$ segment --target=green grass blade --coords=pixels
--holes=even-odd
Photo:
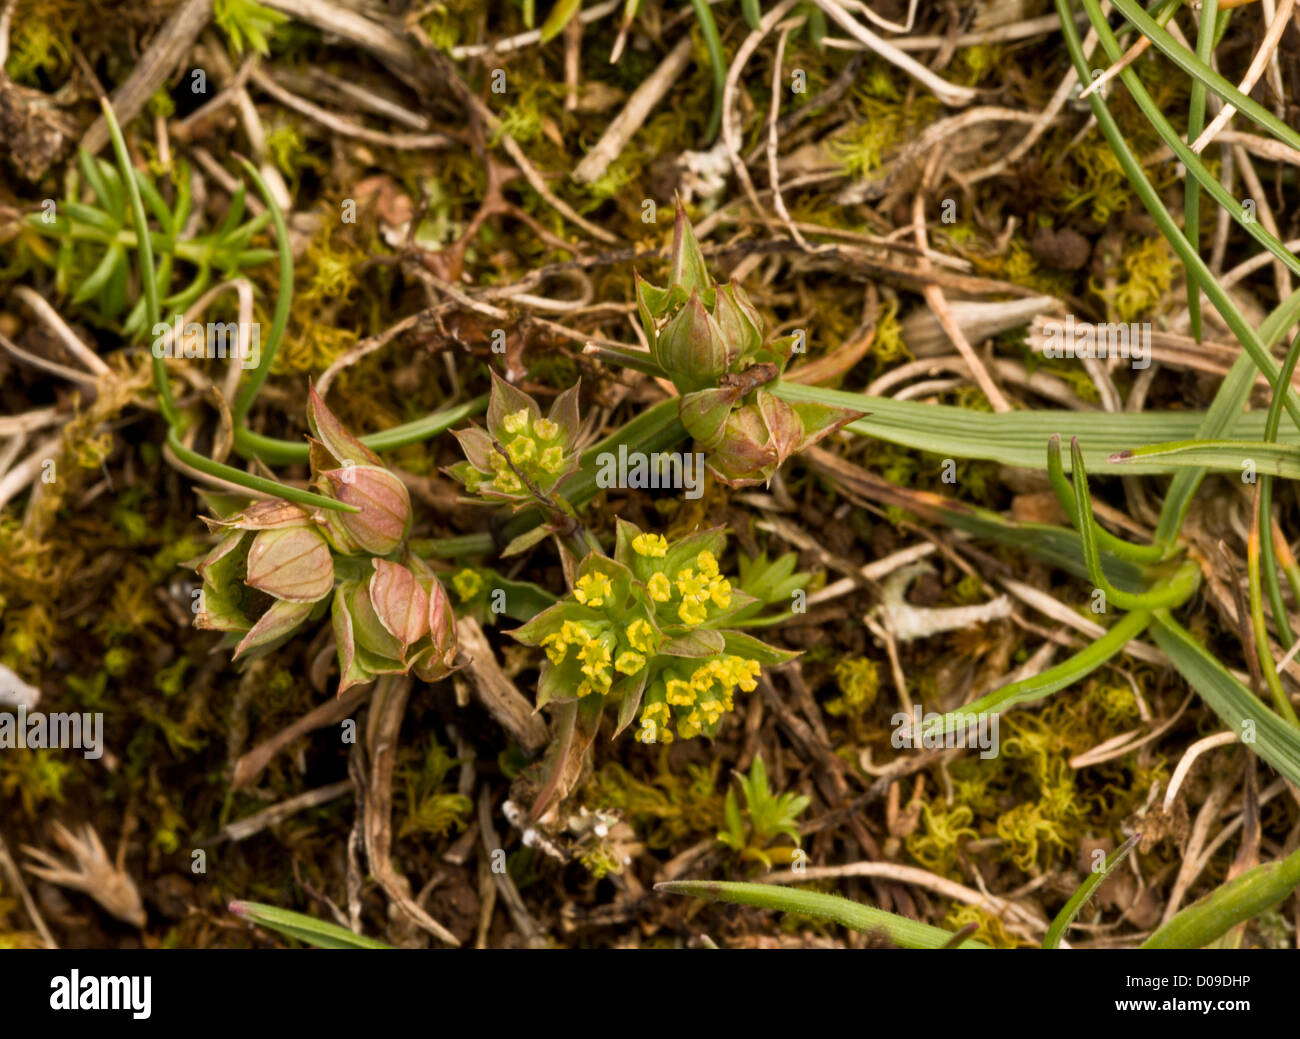
[[[1257,373],[1248,355],[1239,355],[1219,388],[1203,422],[1195,434],[1199,439],[1221,439],[1239,418],[1256,381]],[[1204,470],[1179,470],[1169,487],[1155,533],[1156,541],[1171,540],[1180,528],[1193,497],[1204,475]],[[1300,290],[1297,290],[1280,303],[1259,327],[1259,338],[1269,350],[1300,315]]]
[[[1176,949],[1203,948],[1238,924],[1248,920],[1282,901],[1300,884],[1300,849],[1282,860],[1254,867],[1218,888],[1208,896],[1182,910],[1142,944],[1143,949]]]
[[[140,279],[146,304],[146,324],[151,329],[160,321],[158,291],[152,246],[144,208],[122,132],[110,103],[106,97],[100,98],[122,181],[130,201],[130,211],[136,235],[136,246],[139,258]],[[152,363],[155,390],[158,397],[160,410],[170,426],[174,427],[182,420],[175,403],[163,358],[154,355]]]
[[[654,885],[658,891],[763,908],[827,919],[859,932],[882,938],[906,948],[933,949],[944,948],[953,937],[952,933],[834,895],[753,883],[705,881],[676,881]],[[958,948],[988,948],[984,944],[967,939]]]
[[[1218,96],[1234,105],[1241,113],[1267,129],[1276,137],[1296,149],[1300,149],[1300,135],[1266,108],[1238,90],[1232,83],[1216,72],[1196,55],[1184,47],[1162,28],[1133,0],[1113,0],[1113,5],[1127,20],[1152,41],[1153,45],[1188,75],[1201,82]]]
[[[1035,676],[1002,687],[957,710],[945,714],[935,724],[937,734],[955,731],[965,723],[962,719],[975,714],[1000,712],[1014,705],[1038,701],[1083,679],[1116,655],[1134,638],[1140,635],[1152,621],[1151,611],[1134,611],[1125,614],[1109,629],[1093,642],[1061,663]],[[923,733],[930,731],[923,727]]]
[[[435,437],[468,418],[486,411],[488,398],[486,394],[459,405],[431,413],[423,418],[358,438],[368,447],[375,451],[390,450]],[[309,447],[307,443],[298,443],[265,436],[241,427],[235,430],[235,449],[242,457],[258,459],[271,465],[281,465],[306,462],[309,458]]]
[[[1169,122],[1143,85],[1135,70],[1130,66],[1121,72],[1120,77],[1152,127],[1183,164],[1189,176],[1188,191],[1198,184],[1218,202],[1237,222],[1240,226],[1294,273],[1300,274],[1300,260],[1277,238],[1258,221],[1248,220],[1239,202],[1209,171]],[[1100,11],[1099,0],[1083,0],[1084,7],[1098,32],[1101,43],[1112,61],[1117,61],[1123,52]],[[1197,229],[1195,224],[1188,231],[1186,239],[1190,254],[1199,257],[1198,246],[1191,233]]]
[[[1100,546],[1113,554],[1141,563],[1157,562],[1168,552],[1165,546],[1158,544],[1143,546],[1134,545],[1112,534],[1099,525],[1095,525],[1094,533]],[[1048,475],[1058,499],[1061,503],[1067,517],[1075,515],[1078,505],[1074,488],[1064,474],[1059,435],[1054,435],[1048,442]],[[1071,445],[1079,443],[1076,437]]]
[[[102,175],[93,157],[83,149],[78,149],[77,156],[78,166],[84,178],[101,205],[107,210],[111,210],[113,203],[114,197],[109,191]]]
[[[1117,453],[1110,459],[1119,463],[1132,461],[1137,469],[1142,469],[1141,463],[1155,459],[1168,466],[1199,468],[1223,472],[1250,472],[1249,462],[1254,462],[1254,471],[1290,479],[1300,479],[1300,447],[1263,441],[1211,440],[1191,440],[1149,445]]]
[[[713,80],[713,103],[704,143],[711,143],[718,133],[721,123],[723,98],[727,66],[721,43],[720,36],[708,0],[691,0],[709,56]]]
[[[1073,412],[1044,410],[997,413],[972,411],[957,407],[891,399],[784,382],[771,389],[778,398],[793,402],[813,402],[871,412],[845,427],[851,432],[945,457],[982,459],[1033,470],[1045,470],[1045,446],[1052,435],[1081,437],[1086,464],[1090,473],[1172,473],[1178,466],[1155,460],[1144,462],[1137,471],[1130,463],[1110,462],[1110,455],[1135,447],[1197,438],[1211,412],[1149,412],[1137,413]],[[1227,414],[1225,433],[1243,440],[1263,440],[1265,413]],[[1300,446],[1300,431],[1289,427],[1280,435],[1281,442]],[[1244,380],[1248,390],[1256,373],[1246,369]]]
[[[1058,949],[1061,940],[1078,913],[1113,870],[1122,862],[1141,839],[1141,833],[1132,836],[1105,860],[1102,870],[1094,872],[1083,882],[1052,922],[1046,934],[1042,945],[1044,949]]]
[[[1270,384],[1276,386],[1279,365],[1266,349],[1258,336],[1178,227],[1155,189],[1146,176],[1102,98],[1094,92],[1088,99],[1099,126],[1132,186],[1165,237],[1221,315],[1225,322]],[[1073,24],[1068,0],[1055,0],[1068,50],[1081,78],[1086,79],[1089,69],[1077,32]],[[1100,18],[1100,25],[1093,23],[1101,38],[1114,44],[1114,39],[1094,0],[1083,0],[1089,19]],[[1285,406],[1296,424],[1300,427],[1300,400],[1291,388],[1287,386]],[[1125,83],[1132,87],[1131,70],[1124,70]],[[1155,122],[1163,119],[1157,111]],[[1132,93],[1138,100],[1140,89]],[[1151,119],[1151,112],[1143,111]]]
[[[1226,726],[1238,735],[1260,758],[1293,783],[1300,783],[1300,731],[1290,726],[1266,706],[1164,609],[1155,613],[1154,637],[1157,644],[1169,657],[1176,668]]]
[[[1288,649],[1294,640],[1287,609],[1283,601],[1278,576],[1278,568],[1272,533],[1272,496],[1273,482],[1271,476],[1266,474],[1260,478],[1258,522],[1260,532],[1259,549],[1259,563],[1262,570],[1271,608],[1283,647]],[[1264,438],[1266,442],[1275,443],[1280,423],[1281,399],[1274,393],[1267,415]],[[1281,369],[1281,380],[1285,385],[1290,383],[1300,357],[1300,333],[1291,344]],[[1253,565],[1250,576],[1253,583],[1257,577]]]
[[[1218,17],[1218,0],[1204,0],[1199,16],[1200,20],[1197,43],[1197,55],[1208,65],[1213,53]],[[1193,248],[1200,251],[1200,194],[1199,183],[1189,178],[1185,186],[1185,209],[1184,226],[1186,235]],[[1189,104],[1187,140],[1194,141],[1203,130],[1206,101],[1206,85],[1199,79],[1192,83]],[[1202,331],[1199,288],[1189,272],[1186,278],[1186,285],[1191,335],[1196,341],[1201,342]]]
[[[581,0],[557,0],[541,28],[540,43],[545,44],[562,32],[569,23],[579,12],[582,5]]]
[[[294,277],[290,237],[283,213],[266,183],[254,166],[245,159],[240,159],[241,164],[262,195],[275,228],[280,261],[276,303],[270,332],[262,348],[259,362],[241,388],[231,409],[232,418],[236,426],[241,425],[267,377],[287,325],[292,300]]]
[[[390,945],[354,933],[346,928],[303,914],[260,903],[243,901],[232,901],[228,907],[230,912],[287,936],[319,948],[328,949],[392,949]]]
[[[189,449],[180,440],[174,425],[168,429],[167,444],[178,459],[196,469],[207,474],[252,490],[271,495],[300,505],[342,512],[360,512],[359,508],[339,502],[315,493],[305,491],[276,482],[215,461]]]

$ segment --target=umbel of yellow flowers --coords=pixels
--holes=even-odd
[[[720,572],[718,560],[726,544],[720,527],[700,532],[671,544],[661,535],[642,531],[631,523],[619,519],[614,557],[591,553],[579,565],[571,594],[511,634],[524,644],[542,647],[546,654],[538,685],[538,704],[598,696],[618,705],[620,732],[636,720],[636,738],[647,743],[714,734],[724,714],[733,709],[735,691],[752,692],[763,666],[784,663],[798,654],[777,649],[741,632],[727,629],[727,620],[757,600],[739,590]]]

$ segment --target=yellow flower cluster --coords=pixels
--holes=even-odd
[[[686,679],[669,677],[665,680],[663,700],[646,704],[642,710],[636,738],[642,743],[671,742],[673,734],[668,724],[672,716],[671,707],[691,708],[689,712],[678,719],[677,732],[685,739],[693,738],[716,723],[724,713],[733,709],[733,696],[736,686],[747,692],[754,691],[761,668],[757,661],[732,655],[723,655],[704,662]]]
[[[474,569],[464,569],[456,574],[452,580],[453,588],[462,602],[472,599],[482,587],[482,578]]]
[[[593,607],[599,607],[606,604],[613,594],[613,586],[609,576],[596,570],[578,579],[574,587],[574,598],[581,604]]]
[[[553,665],[558,666],[567,658],[570,648],[576,648],[584,678],[577,691],[579,698],[593,693],[608,694],[614,678],[611,667],[623,675],[637,675],[646,666],[648,658],[658,651],[658,642],[654,630],[646,620],[638,618],[628,624],[621,639],[602,625],[586,625],[566,620],[559,630],[543,638],[541,644]],[[607,576],[593,573],[586,576],[601,579],[584,590],[588,597],[587,602],[600,605],[589,597],[592,589],[600,589],[599,594],[607,596],[613,592]]]
[[[731,583],[720,575],[716,558],[709,551],[703,551],[698,554],[696,561],[698,572],[692,568],[684,568],[677,576],[676,586],[682,600],[678,608],[678,615],[682,622],[691,626],[699,625],[707,619],[707,604],[711,603],[722,610],[731,605]]]
[[[556,422],[541,418],[531,422],[528,409],[521,409],[503,417],[503,428],[512,436],[501,444],[512,463],[535,481],[545,482],[545,477],[558,475],[564,469],[564,455],[562,446],[554,442],[561,436],[561,428]],[[523,490],[521,482],[505,458],[497,451],[490,456],[490,464],[495,474],[490,485],[501,493],[516,494]]]
[[[676,590],[681,599],[677,609],[677,617],[682,623],[695,627],[707,621],[709,602],[723,610],[731,605],[731,588],[730,581],[720,575],[717,559],[712,552],[705,550],[698,553],[694,567],[681,568],[676,577]],[[666,555],[668,544],[662,535],[642,534],[633,539],[632,548],[639,556],[650,558],[661,558]],[[673,583],[663,571],[656,571],[645,584],[651,599],[657,603],[667,603],[673,600]]]
[[[613,677],[610,668],[612,660],[611,640],[608,635],[594,634],[585,626],[572,621],[565,621],[559,630],[543,638],[541,643],[552,664],[557,666],[563,662],[571,648],[578,648],[577,658],[582,663],[581,672],[585,676],[577,691],[579,698],[595,693],[606,694],[612,686]]]

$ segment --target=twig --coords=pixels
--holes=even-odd
[[[860,43],[911,76],[934,93],[943,103],[953,107],[959,107],[973,101],[978,95],[975,90],[951,84],[911,57],[858,23],[834,0],[812,0],[816,5]]]
[[[801,17],[783,22],[773,65],[767,153],[770,185],[773,198],[773,203],[779,217],[796,242],[808,249],[808,244],[792,220],[780,190],[778,155],[778,116],[782,94],[781,81],[785,49],[790,32],[805,19]]]
[[[366,792],[364,833],[366,853],[372,875],[397,906],[417,924],[448,945],[459,948],[460,942],[448,929],[429,914],[412,898],[408,879],[393,866],[390,855],[391,845],[392,780],[399,731],[412,684],[407,677],[382,676],[376,694],[377,705],[371,708],[379,713],[377,719],[372,713],[370,738],[367,742],[370,754],[370,777]]]
[[[1267,68],[1271,59],[1275,56],[1283,34],[1290,23],[1295,0],[1281,0],[1280,8],[1272,19],[1259,48],[1238,86],[1240,93],[1248,95]],[[1191,150],[1198,154],[1215,138],[1238,110],[1230,103],[1225,103],[1219,112],[1191,145]]]
[[[54,308],[39,294],[27,286],[19,285],[12,289],[14,297],[26,303],[54,332],[71,353],[91,372],[98,375],[111,375],[111,369],[92,349],[81,341]]]
[[[1187,748],[1179,762],[1170,780],[1161,810],[1167,815],[1173,807],[1178,791],[1198,757],[1209,750],[1235,742],[1239,739],[1235,732],[1228,731],[1201,739]]]
[[[537,948],[545,947],[547,943],[541,929],[530,915],[514,882],[507,872],[489,867],[491,877],[497,891],[504,902],[517,931],[522,935],[529,946]],[[485,860],[489,863],[503,851],[499,838],[492,825],[491,794],[486,786],[480,790],[477,807],[480,833]]]
[[[252,82],[284,105],[314,120],[339,136],[353,138],[384,147],[406,150],[442,149],[456,143],[453,138],[441,133],[416,134],[406,133],[391,133],[375,130],[333,113],[292,93],[260,69],[254,69],[251,75]]]
[[[549,738],[546,724],[533,710],[532,706],[500,667],[481,627],[472,617],[465,616],[457,620],[457,631],[460,647],[468,658],[468,669],[474,680],[474,685],[485,708],[516,742],[531,753],[544,747]]]
[[[688,33],[676,45],[647,78],[638,86],[619,113],[610,123],[600,138],[573,171],[572,178],[580,184],[590,184],[604,175],[610,163],[618,157],[655,108],[689,65],[692,53],[692,40]]]
[[[368,684],[352,688],[338,698],[317,707],[283,729],[275,735],[241,756],[236,763],[231,782],[231,791],[238,791],[254,780],[276,755],[297,739],[307,733],[342,721],[370,695],[372,687]]]
[[[1011,411],[1011,407],[989,375],[985,366],[953,318],[942,289],[932,282],[924,287],[924,296],[947,334],[969,367],[978,386],[997,412]],[[925,216],[925,196],[928,185],[941,157],[940,151],[936,148],[928,161],[913,201],[913,227],[917,245],[923,254],[918,261],[923,270],[929,270],[929,262],[924,254],[928,247]]]
[[[537,28],[509,37],[483,44],[461,45],[451,48],[451,57],[456,60],[497,55],[520,49],[540,42],[541,30]],[[583,9],[574,19],[585,25],[603,18],[623,6],[624,0],[606,0],[606,2]]]
[[[9,881],[17,893],[34,925],[48,949],[59,949],[58,945],[44,920],[34,899],[9,851],[2,834],[0,836],[0,863]],[[7,28],[8,9],[4,19],[0,23],[0,40],[4,38]],[[0,60],[0,68],[4,64]]]
[[[339,782],[314,789],[284,800],[270,807],[229,824],[220,833],[209,839],[197,841],[198,845],[212,846],[226,841],[240,842],[282,822],[300,812],[330,802],[353,790],[355,785],[350,778]]]
[[[141,112],[149,99],[172,73],[211,19],[214,0],[185,0],[158,31],[152,43],[139,60],[127,80],[113,92],[111,101],[118,120],[124,127]],[[100,115],[83,136],[78,147],[94,155],[110,141],[106,120]]]
[[[999,916],[1013,916],[1014,920],[1006,921],[1007,929],[1036,938],[1046,931],[1047,923],[1023,906],[991,894],[986,894],[923,869],[886,862],[856,862],[838,866],[808,867],[798,873],[792,870],[775,871],[759,878],[762,883],[781,885],[797,884],[808,881],[854,877],[873,877],[919,886],[956,901],[986,909]]]

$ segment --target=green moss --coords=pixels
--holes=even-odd
[[[51,802],[63,804],[65,800],[65,784],[74,775],[75,765],[67,753],[60,750],[30,749],[0,754],[0,793],[7,799],[19,798],[28,819],[34,819],[39,809]]]
[[[992,947],[1002,949],[1009,949],[1030,946],[1034,944],[1009,934],[1000,918],[976,906],[954,903],[942,921],[944,927],[955,932],[973,923],[979,925],[969,937]]]
[[[40,88],[42,77],[57,81],[70,68],[72,59],[69,50],[60,37],[59,26],[34,9],[27,17],[17,20],[11,30],[9,55],[5,68],[13,82]]]
[[[1091,290],[1107,302],[1109,311],[1117,321],[1124,323],[1150,317],[1158,312],[1160,305],[1166,300],[1176,272],[1172,249],[1163,238],[1143,237],[1134,240],[1125,246],[1116,275],[1116,283],[1113,288],[1094,278],[1090,283]]]
[[[977,837],[977,831],[971,827],[975,815],[969,806],[962,804],[947,806],[927,802],[922,805],[920,829],[906,837],[905,845],[909,854],[928,869],[944,876],[953,871],[957,862],[958,843],[962,837]]]
[[[649,781],[640,780],[616,762],[610,762],[594,774],[583,796],[583,803],[593,808],[619,810],[649,849],[658,850],[704,834],[712,835],[723,823],[724,796],[716,789],[721,762],[716,758],[707,765],[688,764],[684,771],[671,769],[668,763],[669,749],[662,747],[655,763],[656,771]]]
[[[398,777],[405,792],[406,817],[399,831],[399,838],[415,834],[423,834],[437,839],[464,830],[473,811],[473,805],[467,796],[446,789],[448,774],[461,763],[449,754],[434,735],[430,735],[427,747],[418,768],[408,765],[399,770]]]
[[[836,663],[833,670],[841,695],[825,704],[827,712],[834,716],[860,719],[876,702],[880,684],[879,668],[876,662],[867,658],[859,657],[843,659]]]

